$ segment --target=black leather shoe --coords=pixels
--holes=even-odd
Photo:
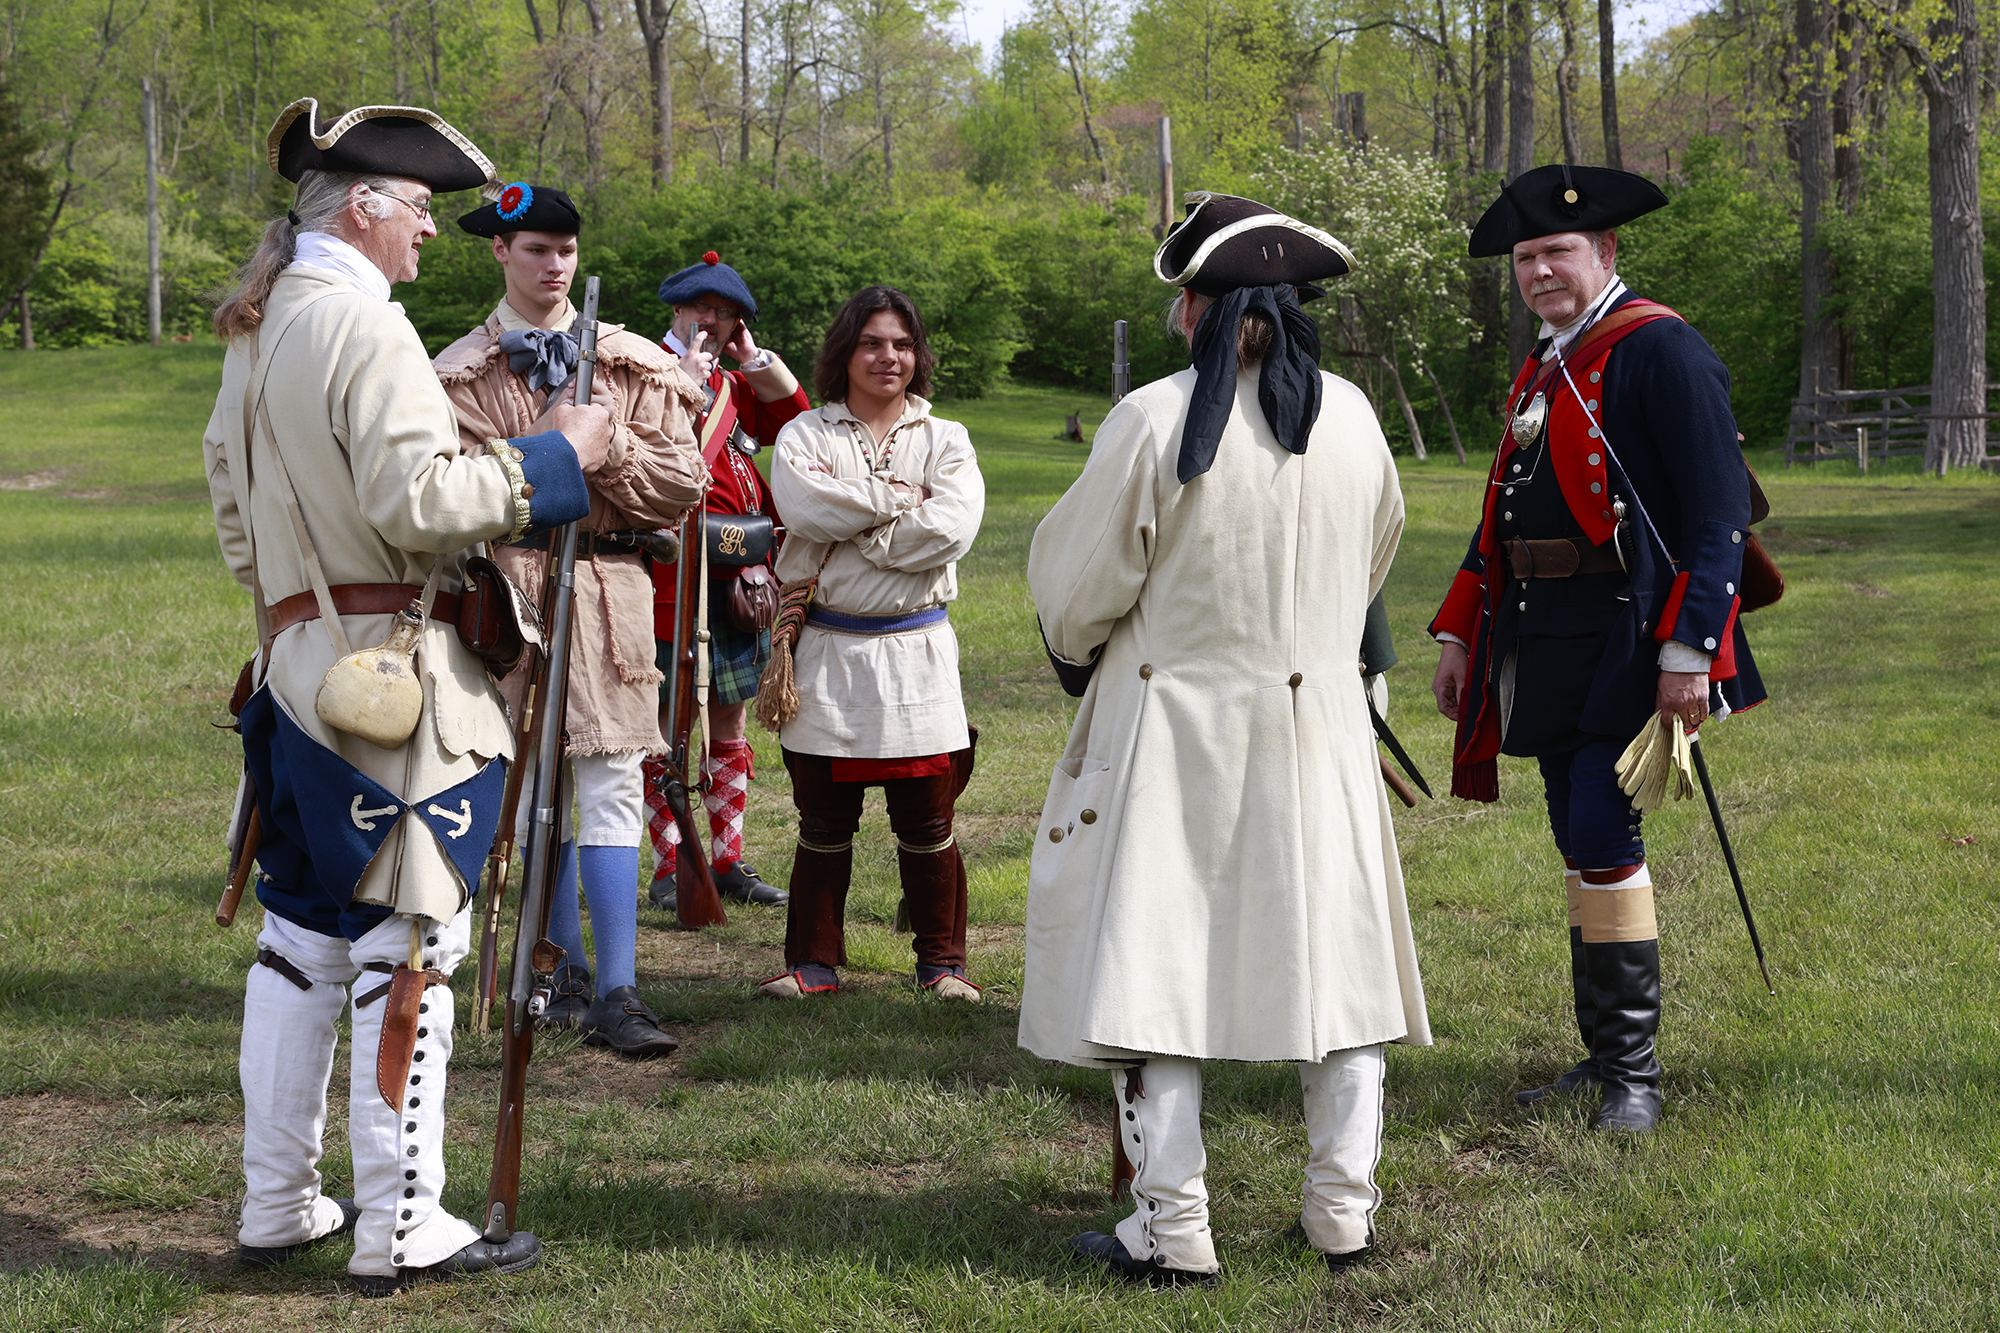
[[[497,1243],[478,1239],[439,1263],[420,1268],[400,1268],[395,1275],[352,1275],[356,1290],[365,1297],[387,1297],[407,1287],[430,1281],[453,1281],[489,1272],[508,1274],[524,1271],[536,1265],[542,1257],[542,1245],[532,1233],[516,1232],[506,1241]]]
[[[653,907],[670,914],[677,914],[677,880],[673,871],[657,876],[648,888],[648,899]]]
[[[592,1005],[582,1024],[582,1037],[586,1044],[608,1047],[622,1054],[637,1056],[657,1056],[670,1054],[678,1048],[678,1039],[661,1029],[655,1015],[640,1001],[635,986],[616,987]]]
[[[1294,1222],[1285,1234],[1285,1238],[1303,1248],[1310,1249],[1319,1254],[1330,1272],[1337,1273],[1368,1263],[1375,1253],[1373,1245],[1374,1234],[1372,1228],[1369,1234],[1370,1242],[1355,1250],[1335,1254],[1317,1250],[1305,1231],[1302,1222]]]
[[[721,896],[747,903],[762,905],[782,905],[789,902],[789,892],[766,883],[748,863],[740,861],[726,872],[715,876],[716,886]]]
[[[1587,1058],[1549,1084],[1534,1088],[1518,1091],[1514,1094],[1517,1105],[1531,1106],[1554,1096],[1571,1094],[1597,1087],[1602,1081],[1593,1059]]]
[[[314,1246],[351,1232],[362,1212],[353,1199],[340,1199],[335,1201],[342,1213],[342,1222],[337,1228],[321,1236],[286,1246],[266,1247],[239,1246],[237,1260],[240,1265],[261,1268],[271,1268],[287,1263]]]
[[[594,998],[591,972],[587,969],[565,964],[555,972],[551,1001],[536,1023],[537,1031],[561,1031],[575,1028],[585,1019]]]
[[[1082,1257],[1100,1262],[1125,1279],[1156,1287],[1189,1286],[1212,1288],[1219,1285],[1219,1274],[1173,1269],[1158,1263],[1135,1259],[1116,1236],[1095,1232],[1086,1232],[1074,1238],[1071,1244],[1073,1251]]]

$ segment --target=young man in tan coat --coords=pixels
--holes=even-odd
[[[616,434],[601,466],[586,473],[592,507],[580,543],[575,590],[577,655],[572,660],[565,725],[581,823],[563,843],[548,937],[568,953],[542,1027],[582,1026],[584,1041],[630,1055],[665,1055],[678,1045],[638,997],[635,966],[638,852],[646,821],[641,767],[646,755],[664,748],[655,711],[660,674],[652,658],[652,586],[641,551],[652,531],[673,524],[700,499],[706,479],[692,427],[701,394],[673,359],[650,340],[605,323],[599,329],[593,397],[611,408]],[[579,212],[560,189],[516,182],[504,187],[500,199],[458,219],[463,231],[488,238],[506,279],[506,295],[484,323],[440,353],[434,365],[456,410],[466,451],[513,433],[573,389],[579,346],[569,291],[578,266]],[[495,558],[532,599],[542,595],[549,541],[547,535],[495,548]],[[585,965],[575,887],[579,867],[592,918],[596,973]],[[530,675],[524,665],[502,683],[511,710],[521,709]]]

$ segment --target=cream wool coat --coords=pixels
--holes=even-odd
[[[1387,573],[1405,515],[1394,465],[1370,405],[1355,386],[1330,374],[1306,454],[1296,457],[1280,447],[1257,402],[1258,370],[1238,375],[1235,406],[1210,471],[1183,487],[1175,467],[1196,373],[1191,369],[1136,390],[1104,420],[1082,475],[1038,527],[1030,552],[1029,584],[1049,647],[1079,665],[1103,649],[1048,794],[1031,858],[1020,1044],[1041,1057],[1091,1065],[1131,1052],[1239,1060],[1318,1061],[1331,1051],[1394,1040],[1428,1045],[1430,1035],[1388,805],[1357,667],[1366,609]]]
[[[911,394],[904,412],[883,443],[840,402],[799,415],[778,434],[771,473],[774,500],[789,529],[775,571],[783,583],[820,576],[813,604],[838,612],[875,616],[902,615],[956,600],[956,562],[969,551],[983,519],[984,486],[966,427],[932,415],[929,402]],[[969,736],[960,687],[957,639],[948,620],[921,632],[879,637],[839,635],[806,624],[793,653],[800,712],[781,729],[781,744],[795,753],[851,758],[897,758],[951,753],[968,747]],[[929,489],[930,498],[893,488],[891,478]]]
[[[707,480],[694,433],[693,413],[703,402],[700,391],[661,346],[606,322],[600,326],[593,399],[609,406],[618,425],[602,466],[586,476],[592,504],[585,527],[598,533],[669,527],[699,500]],[[637,555],[595,555],[576,564],[574,627],[580,655],[573,665],[566,705],[566,736],[571,755],[664,750],[658,722],[660,672],[654,663],[653,583]],[[482,453],[487,440],[529,436],[548,402],[548,392],[530,392],[498,345],[502,331],[534,327],[503,301],[485,323],[445,349],[433,364],[458,415],[462,446],[470,456]],[[493,557],[531,599],[541,601],[547,552],[503,545],[493,548]],[[529,676],[525,664],[501,682],[510,709],[520,709]],[[567,330],[577,317],[573,306],[558,327]]]
[[[398,305],[373,296],[328,273],[291,271],[279,277],[257,340],[268,369],[264,400],[309,532],[329,583],[424,583],[436,558],[449,560],[440,590],[460,590],[458,571],[466,547],[505,536],[515,525],[516,491],[499,459],[464,457],[456,417],[416,332]],[[495,757],[512,757],[512,738],[499,691],[451,626],[428,621],[421,636],[417,662],[427,698],[417,732],[405,746],[390,751],[324,725],[314,711],[316,692],[335,655],[326,624],[315,619],[285,629],[273,642],[266,682],[276,699],[306,732],[407,803],[462,782]],[[226,563],[241,585],[251,588],[253,564],[266,606],[308,589],[301,553],[271,470],[267,441],[246,455],[242,408],[251,370],[249,339],[237,339],[226,354],[222,386],[202,444],[217,532]],[[353,897],[446,922],[464,906],[469,893],[428,827],[406,816],[365,873]],[[391,615],[352,615],[341,618],[352,649],[372,647],[388,637]]]

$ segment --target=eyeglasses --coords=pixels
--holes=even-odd
[[[420,205],[388,190],[376,188],[374,193],[390,198],[411,208],[421,221],[427,223],[432,221],[432,212],[428,205]]]
[[[704,300],[696,300],[687,307],[695,312],[700,316],[711,317],[719,322],[732,322],[741,319],[741,311],[734,307],[719,307],[711,304]]]

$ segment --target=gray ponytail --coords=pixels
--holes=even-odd
[[[278,277],[296,258],[297,236],[303,232],[339,233],[339,220],[351,201],[372,217],[384,217],[394,205],[377,192],[393,184],[388,177],[308,170],[302,174],[294,204],[285,216],[273,220],[267,227],[255,252],[234,276],[232,286],[224,292],[212,319],[217,336],[227,341],[252,333],[262,322],[266,302]],[[358,197],[353,193],[356,185],[363,187]]]

